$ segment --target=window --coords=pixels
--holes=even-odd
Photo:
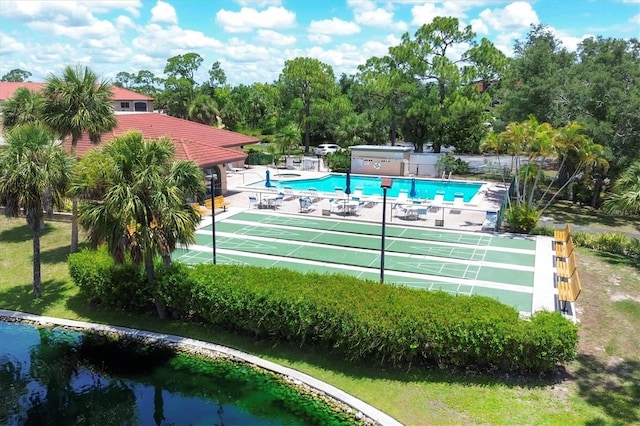
[[[121,108],[124,109],[129,109],[130,107],[129,102],[121,102],[120,105]]]
[[[147,110],[147,103],[145,102],[135,102],[134,107],[135,111],[142,111],[146,112]]]

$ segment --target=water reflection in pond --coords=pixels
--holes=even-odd
[[[144,346],[132,339],[115,339],[62,329],[38,328],[25,324],[0,322],[0,424],[15,425],[31,424],[144,425],[262,425],[357,424],[355,420],[339,410],[335,410],[316,397],[302,393],[285,384],[276,376],[256,370],[244,364],[177,353],[169,347],[150,345]]]

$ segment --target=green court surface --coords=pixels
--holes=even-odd
[[[515,307],[521,312],[528,313],[532,310],[535,252],[535,239],[497,236],[490,234],[452,231],[387,224],[385,235],[385,283],[431,290],[437,289],[457,294],[476,294],[490,296]],[[342,273],[376,281],[380,279],[381,224],[273,213],[243,211],[216,221],[216,240],[217,260],[218,264],[233,263],[268,267],[272,266],[283,267],[303,272]],[[212,232],[210,225],[197,230],[196,243],[187,249],[177,249],[172,258],[191,264],[212,261]]]

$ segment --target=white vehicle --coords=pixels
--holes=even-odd
[[[323,156],[327,154],[335,152],[339,149],[340,149],[340,146],[336,144],[321,144],[316,147],[315,152],[316,155],[321,155]]]

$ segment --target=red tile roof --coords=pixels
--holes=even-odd
[[[25,87],[31,91],[40,91],[44,85],[43,83],[21,82],[0,82],[0,100],[5,100],[11,98],[14,94],[17,89],[21,87]]]
[[[32,91],[40,91],[45,85],[45,83],[25,82],[0,82],[0,100],[4,100],[13,97],[16,90],[20,87],[25,87]],[[133,91],[115,86],[111,86],[112,94],[112,101],[151,101],[153,98],[137,93]]]
[[[198,166],[203,167],[246,159],[246,153],[228,148],[259,142],[258,138],[252,137],[157,113],[121,113],[115,115],[119,122],[114,130],[101,136],[102,142],[106,142],[114,137],[132,130],[139,130],[145,139],[156,139],[163,136],[168,137],[174,141],[176,148],[176,157],[180,159],[189,159],[194,161]],[[87,135],[83,135],[76,146],[76,156],[81,157],[93,147]],[[65,148],[70,149],[70,137],[64,143]]]

